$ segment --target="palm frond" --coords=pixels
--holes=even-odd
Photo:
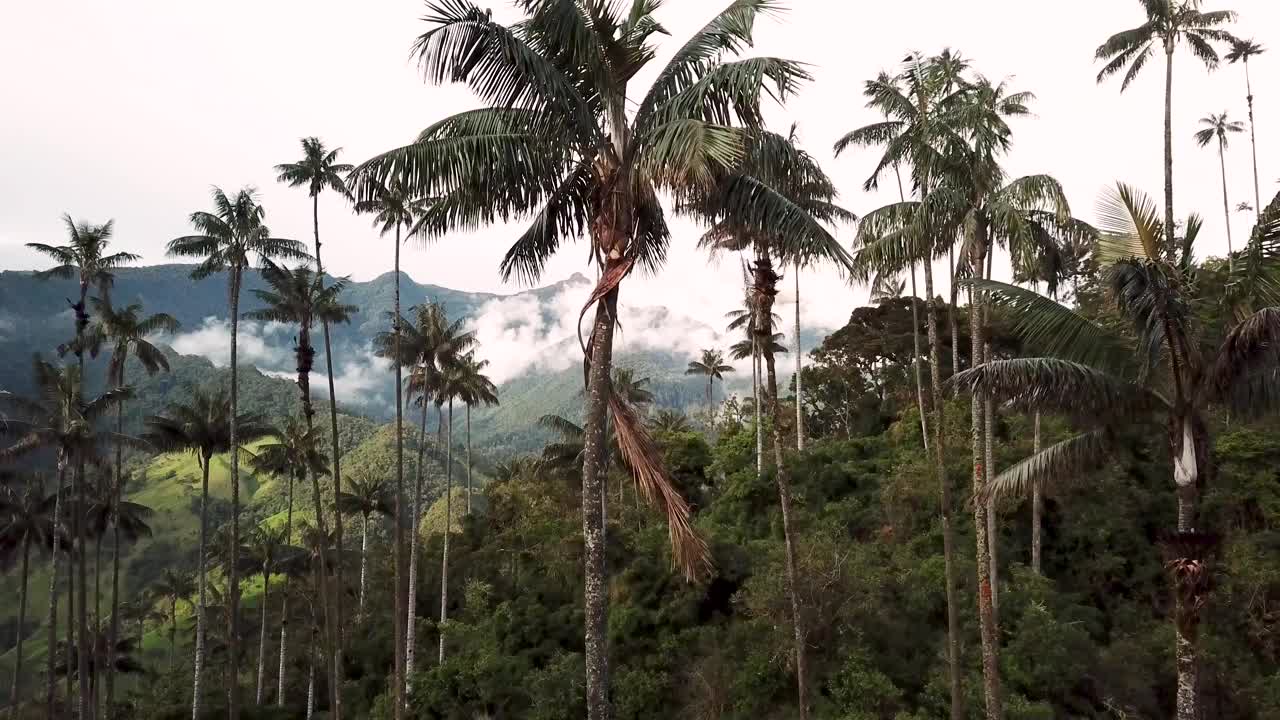
[[[1048,488],[1059,486],[1064,482],[1082,482],[1087,474],[1102,469],[1115,451],[1115,440],[1110,430],[1098,429],[1077,435],[1044,448],[1040,452],[1013,465],[994,478],[987,488],[990,497],[1025,497],[1036,484]],[[985,502],[987,498],[974,498],[978,502]]]

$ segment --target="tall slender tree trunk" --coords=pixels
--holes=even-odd
[[[948,263],[948,275],[950,304],[948,308],[948,320],[950,328],[952,378],[960,372],[960,341],[958,331],[957,307],[958,289],[955,281],[956,269],[956,263],[953,246],[948,251],[949,258]]]
[[[472,480],[472,453],[471,430],[471,405],[469,402],[466,406],[466,473],[467,492],[466,495],[466,506],[467,514],[470,515],[472,511],[472,493],[473,489]],[[620,485],[619,492],[621,498],[621,492],[622,486]]]
[[[762,411],[762,401],[760,389],[760,380],[761,374],[760,369],[761,361],[758,340],[753,337],[752,355],[753,369],[753,399],[755,422],[757,478],[761,478],[763,474],[764,461]]]
[[[313,627],[311,633],[311,639],[310,648],[308,654],[308,679],[306,697],[306,720],[310,720],[313,716],[315,705],[315,656],[318,643],[316,640],[317,630]]]
[[[406,698],[404,690],[405,677],[405,621],[407,606],[405,581],[404,532],[405,528],[403,476],[403,369],[399,360],[401,356],[402,324],[400,297],[400,257],[401,229],[398,223],[396,227],[394,271],[395,275],[393,321],[395,360],[396,441],[396,481],[394,537],[395,546],[394,555],[393,630],[394,652],[393,687],[393,720],[403,720]]]
[[[71,586],[79,588],[75,625],[76,635],[80,640],[77,653],[78,697],[79,719],[84,720],[91,718],[89,664],[91,649],[87,641],[87,561],[88,549],[85,511],[87,507],[85,458],[82,453],[78,455],[74,480],[77,503],[73,508],[73,522],[79,551],[76,566],[76,582]],[[79,302],[75,305],[76,333],[76,353],[79,371],[76,403],[77,407],[84,407],[84,382],[85,364],[83,339],[90,318],[85,310],[87,297],[88,285],[82,278],[80,285]],[[73,600],[77,597],[73,591],[68,597]]]
[[[229,425],[230,449],[230,481],[232,493],[231,521],[232,529],[230,538],[229,559],[229,627],[228,658],[229,666],[228,707],[230,720],[239,720],[240,701],[239,684],[239,605],[240,601],[239,566],[240,529],[239,524],[240,501],[238,429],[238,344],[239,299],[243,268],[237,264],[231,268],[231,295],[230,299],[231,319],[230,352],[231,380],[231,415]]]
[[[615,288],[597,304],[591,339],[591,365],[588,376],[588,388],[584,429],[584,453],[582,495],[582,507],[584,546],[584,609],[587,720],[609,720],[612,714],[609,700],[608,675],[609,668],[607,634],[608,598],[605,558],[604,524],[600,509],[603,498],[603,483],[605,448],[605,431],[611,386],[610,381],[615,317],[619,291]]]
[[[802,362],[802,353],[800,307],[800,267],[797,263],[795,267],[795,340],[796,354],[795,358],[796,366],[795,382],[796,394],[796,425],[797,451],[803,451],[805,443],[805,437],[803,413]]]
[[[973,502],[978,594],[978,611],[981,642],[986,719],[997,720],[1002,717],[998,660],[998,639],[993,610],[993,594],[989,545],[988,505],[983,499],[986,488],[986,457],[984,437],[984,396],[975,392],[971,401],[971,430],[973,473]],[[970,311],[971,367],[983,363],[981,293],[971,290]],[[980,219],[975,234],[972,255],[973,266],[980,275],[984,263],[986,227]]]
[[[257,676],[255,691],[255,705],[261,707],[263,700],[263,695],[265,684],[265,672],[267,652],[267,634],[269,599],[269,591],[270,573],[268,568],[264,566],[263,575],[264,588],[260,604],[261,616]]]
[[[941,341],[938,328],[938,311],[933,282],[932,263],[926,259],[922,262],[927,299],[926,330],[930,353],[930,366],[934,462],[940,494],[944,558],[944,576],[946,585],[948,678],[950,691],[950,720],[960,720],[964,717],[963,698],[960,682],[959,622],[955,588],[954,531],[952,490],[946,471],[943,423],[944,415],[940,353]],[[923,193],[922,202],[927,201],[927,193]]]
[[[1255,189],[1255,214],[1260,218],[1263,209],[1261,204],[1256,145],[1256,129],[1254,117],[1254,96],[1252,92],[1248,63],[1248,59],[1244,58],[1244,65],[1246,77],[1248,110],[1249,116],[1252,154],[1253,168],[1253,177]]]
[[[1225,146],[1222,136],[1218,139],[1222,186],[1223,203],[1224,211],[1224,218],[1228,248],[1228,254],[1229,270],[1233,268],[1233,248],[1229,204],[1227,182],[1225,170]]]
[[[198,604],[196,610],[196,632],[193,667],[192,720],[200,720],[202,691],[201,684],[204,661],[207,631],[205,613],[206,602],[207,570],[206,560],[207,552],[209,479],[212,454],[202,451],[200,457],[202,476],[200,521],[198,545],[198,559],[197,584]]]
[[[1043,491],[1041,482],[1037,479],[1032,485],[1032,537],[1031,558],[1032,570],[1038,575],[1042,575],[1042,543]],[[1042,449],[1041,420],[1041,414],[1038,410],[1034,412],[1033,429],[1033,455],[1038,454]]]
[[[759,246],[757,252],[753,278],[756,310],[755,330],[759,333],[757,344],[761,346],[768,375],[767,393],[770,399],[772,420],[772,438],[774,450],[775,474],[783,523],[785,567],[793,630],[793,648],[797,688],[798,716],[803,720],[808,717],[808,687],[805,630],[800,610],[798,572],[796,561],[795,540],[796,529],[791,510],[791,494],[789,474],[783,461],[783,445],[781,429],[782,414],[772,347],[772,313],[778,278],[766,248]]]
[[[1175,580],[1175,608],[1174,612],[1176,677],[1176,720],[1201,720],[1199,701],[1198,624],[1194,619],[1197,609],[1186,607],[1182,593],[1178,591]],[[1170,442],[1171,455],[1175,458],[1174,475],[1177,503],[1177,529],[1181,534],[1196,531],[1198,497],[1197,484],[1201,460],[1195,450],[1194,431],[1189,417],[1181,417],[1176,422],[1177,432],[1171,433]],[[1175,407],[1183,408],[1186,402],[1179,396],[1175,401]],[[1175,357],[1174,372],[1179,373]]]
[[[430,405],[424,387],[422,399],[422,413],[417,455],[417,465],[411,511],[410,556],[408,574],[408,599],[405,620],[406,625],[405,656],[405,686],[406,702],[412,687],[412,675],[414,671],[416,656],[416,619],[418,558],[424,468],[425,460],[425,442],[428,411]]]
[[[443,665],[445,658],[445,627],[447,620],[448,598],[449,556],[452,510],[452,436],[453,398],[448,401],[449,412],[448,419],[448,434],[446,456],[446,481],[445,496],[446,504],[441,573],[440,616],[438,662]]]
[[[362,518],[360,579],[359,594],[359,613],[363,617],[365,606],[367,565],[368,533],[368,513],[363,513]]]
[[[23,661],[23,643],[25,635],[25,627],[28,591],[30,546],[31,546],[29,533],[22,541],[21,566],[21,580],[18,619],[16,637],[15,660],[10,695],[10,717],[16,716]]]
[[[336,404],[336,396],[329,324],[326,318],[321,320],[324,347],[329,399],[329,412],[331,439],[331,465],[334,488],[334,508],[338,507],[342,484],[340,465],[341,461]],[[339,619],[343,618],[344,574],[343,576],[344,552],[343,520],[341,513],[335,510],[335,542],[336,556],[334,565],[337,590],[334,595],[334,616]],[[313,221],[317,282],[323,284],[323,267],[321,259],[321,245],[318,221],[318,192],[313,196]],[[343,623],[337,621],[335,629],[339,652],[345,647],[345,635]]]
[[[997,508],[994,497],[990,497],[987,503],[987,526],[992,592],[992,607],[997,639],[999,636],[999,593],[1000,589],[999,572],[999,538]],[[985,397],[983,405],[983,419],[984,423],[983,438],[985,459],[984,463],[987,487],[994,481],[995,472],[994,449],[994,403],[990,397]],[[991,319],[991,308],[989,303],[983,303],[982,313],[983,321],[983,363],[991,362],[993,358],[990,335]],[[993,279],[993,267],[994,251],[990,248],[986,254],[986,280]]]
[[[918,307],[915,262],[911,262],[910,267],[911,304],[913,325],[912,331],[914,355],[912,364],[916,389],[917,406],[920,417],[923,447],[927,454],[929,449],[928,426],[924,396],[921,365],[922,359],[920,340]],[[901,202],[905,204],[906,199],[899,167],[895,164],[894,168]]]
[[[78,659],[76,639],[77,619],[76,574],[77,558],[74,554],[68,557],[68,564],[66,574],[66,582],[68,590],[67,620],[67,628],[65,642],[66,668],[78,668]],[[77,697],[76,678],[71,672],[66,672],[65,677],[65,687],[67,711],[69,713],[76,708]],[[77,538],[74,529],[70,539],[73,544]],[[71,512],[75,512],[73,495]],[[74,487],[74,476],[76,472],[73,468],[72,473],[73,477],[72,482]],[[72,552],[76,552],[74,546]],[[74,527],[74,518],[72,522]]]
[[[57,585],[58,569],[58,558],[62,541],[57,527],[62,524],[63,502],[63,491],[66,480],[67,460],[65,453],[59,449],[57,463],[58,475],[55,496],[54,518],[53,523],[55,536],[50,559],[48,604],[46,670],[46,717],[51,720],[56,717],[55,693],[56,685],[55,669],[57,633],[57,611],[58,589]]]
[[[1166,56],[1166,69],[1164,123],[1164,176],[1165,214],[1164,212],[1166,252],[1172,261],[1175,246],[1174,231],[1173,159],[1172,144],[1172,99],[1175,38],[1167,37],[1164,41]]]
[[[124,478],[122,470],[122,445],[117,441],[115,449],[115,482],[112,494],[112,566],[111,615],[108,636],[108,648],[115,649],[119,636],[120,554],[120,532],[119,513],[123,494]],[[108,720],[113,716],[112,707],[114,703],[115,677],[114,663],[107,663],[105,670],[105,706]],[[116,433],[123,436],[123,406],[118,404],[116,415]],[[116,383],[119,388],[125,386],[125,362],[126,358],[122,358]]]
[[[287,635],[289,619],[288,610],[289,585],[290,579],[286,573],[284,593],[282,591],[278,671],[278,683],[276,703],[278,707],[283,707],[285,702],[286,656],[287,648]],[[296,469],[288,474],[285,545],[292,546],[292,520],[294,501],[294,486],[296,478]]]

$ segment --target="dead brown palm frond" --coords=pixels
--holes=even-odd
[[[665,467],[660,450],[630,404],[615,394],[610,394],[609,405],[618,449],[626,466],[631,470],[636,486],[646,501],[659,510],[667,519],[674,563],[689,581],[696,581],[707,577],[712,569],[709,547],[692,526],[692,511],[687,501],[682,497]]]

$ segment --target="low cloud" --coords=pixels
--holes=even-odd
[[[287,369],[292,364],[293,356],[292,346],[293,334],[291,326],[280,323],[261,323],[243,320],[239,325],[237,335],[237,350],[239,362],[254,366],[265,372]],[[176,352],[185,355],[203,356],[218,367],[227,367],[230,363],[230,322],[213,317],[207,317],[198,329],[174,336],[169,343]]]

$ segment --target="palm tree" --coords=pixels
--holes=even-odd
[[[690,361],[685,372],[686,375],[700,375],[707,378],[707,405],[709,421],[709,427],[714,426],[713,384],[716,379],[723,381],[724,373],[734,371],[733,367],[724,363],[724,356],[721,351],[703,348],[700,360]]]
[[[109,630],[105,631],[96,627],[80,639],[83,647],[69,648],[66,655],[88,656],[88,679],[92,694],[97,675],[105,668],[109,668],[109,673],[140,674],[146,671],[134,656],[137,646],[132,638],[123,638],[112,644],[108,642]],[[55,670],[58,674],[77,675],[79,670],[69,667],[69,662],[59,662]]]
[[[311,339],[311,327],[318,320],[326,327],[347,322],[359,308],[339,302],[346,285],[345,279],[338,279],[326,287],[320,275],[304,265],[291,270],[264,259],[261,274],[270,289],[252,291],[264,307],[245,314],[245,318],[266,322],[296,324],[299,328],[294,350],[303,418],[308,432],[313,429],[314,415],[310,385],[310,375],[313,368],[315,352]],[[322,573],[319,578],[321,585],[321,606],[325,613],[331,682],[335,693],[341,685],[339,681],[341,648],[337,602],[343,591],[340,585],[333,594],[329,594],[327,575]],[[321,493],[318,474],[310,473],[317,526],[321,532],[328,532],[322,510]],[[341,565],[340,558],[334,567]],[[335,708],[339,704],[335,696]]]
[[[284,534],[285,545],[292,545],[294,536],[293,529],[294,486],[295,481],[299,483],[309,475],[317,477],[328,473],[328,459],[321,448],[323,440],[318,430],[295,418],[290,418],[278,429],[270,433],[268,441],[261,445],[250,461],[255,471],[272,474],[286,479],[287,487],[286,516]],[[278,706],[284,706],[285,667],[287,646],[287,625],[282,622],[280,635],[278,689],[276,701]],[[288,592],[282,595],[281,618],[288,618]]]
[[[800,613],[790,495],[790,480],[783,462],[782,411],[779,395],[774,354],[768,350],[773,333],[772,316],[780,276],[774,269],[774,260],[795,266],[821,261],[849,268],[852,259],[824,225],[854,219],[853,215],[836,204],[837,190],[814,158],[797,147],[794,127],[788,137],[762,131],[749,145],[741,165],[720,174],[711,190],[689,204],[692,210],[710,219],[713,224],[699,244],[714,251],[752,252],[751,306],[757,317],[752,329],[757,335],[757,348],[766,365],[768,381],[766,392],[770,405],[775,468],[783,523],[788,584],[792,610],[798,705],[801,720],[808,716],[808,686],[804,631]]]
[[[314,246],[317,282],[323,287],[324,270],[321,258],[321,246],[318,217],[318,197],[326,188],[349,200],[353,199],[347,187],[344,176],[353,169],[352,165],[337,162],[342,148],[327,149],[318,137],[306,137],[301,140],[303,157],[299,162],[277,165],[278,182],[284,182],[293,188],[306,186],[313,205]],[[328,386],[332,468],[335,504],[340,494],[342,486],[334,372],[330,335],[329,321],[323,316],[320,320],[323,336]],[[335,515],[336,546],[340,559],[343,554],[343,527],[341,515]],[[339,588],[344,587],[343,562],[337,564],[336,580]],[[342,592],[336,595],[336,617],[342,617]],[[339,642],[343,641],[342,625],[339,623]]]
[[[383,481],[367,477],[352,478],[350,485],[350,492],[343,492],[339,497],[337,507],[341,513],[358,514],[361,518],[361,545],[359,603],[359,612],[362,617],[365,610],[369,517],[376,513],[388,517],[392,517],[392,509],[386,498],[386,487]]]
[[[756,457],[757,478],[763,477],[764,462],[763,427],[761,415],[762,403],[760,399],[761,373],[761,350],[755,329],[757,318],[753,306],[753,297],[744,264],[744,282],[746,286],[743,308],[726,313],[725,318],[731,320],[725,329],[729,331],[742,330],[746,333],[744,339],[729,347],[731,359],[740,360],[750,357],[752,362],[752,394],[756,443],[755,453]],[[781,334],[774,334],[767,349],[777,353],[782,353],[788,351],[781,343]],[[781,323],[781,317],[775,314],[770,319],[776,323]]]
[[[105,297],[92,299],[97,319],[90,331],[90,346],[95,355],[102,343],[109,344],[111,351],[111,359],[107,369],[108,385],[116,387],[126,387],[125,366],[130,355],[137,359],[147,373],[152,376],[161,371],[169,372],[168,360],[160,349],[149,341],[148,337],[160,332],[174,333],[180,324],[167,313],[156,313],[142,318],[143,306],[139,303],[133,303],[122,309],[115,309]],[[112,549],[112,594],[111,627],[107,643],[109,647],[114,647],[119,639],[119,560],[120,524],[113,522]],[[123,498],[124,480],[122,464],[124,447],[117,446],[115,456],[113,502],[118,506]],[[106,664],[105,703],[108,708],[114,703],[114,665]],[[116,411],[116,432],[123,435],[123,403]]]
[[[6,495],[0,493],[0,515],[4,520],[0,527],[0,565],[8,566],[12,560],[11,555],[17,555],[20,563],[21,582],[18,605],[16,646],[12,681],[9,699],[10,708],[17,708],[24,656],[23,640],[25,635],[30,557],[33,547],[38,550],[47,548],[53,551],[59,546],[66,546],[65,529],[61,527],[55,512],[58,502],[57,494],[45,495],[44,484],[37,476],[27,477],[24,487]]]
[[[483,372],[490,363],[486,360],[478,360],[472,352],[462,357],[461,368],[462,372],[458,384],[458,398],[466,405],[466,506],[468,515],[472,512],[472,494],[473,488],[472,473],[471,412],[473,407],[482,406],[491,407],[499,404],[496,385]],[[624,368],[616,368],[614,375],[614,392],[620,392],[634,403],[652,401],[652,394],[642,388],[649,378],[636,379]]]
[[[403,482],[403,370],[401,362],[404,325],[400,300],[400,251],[402,243],[402,231],[410,229],[423,209],[423,205],[414,201],[400,182],[394,181],[364,188],[365,198],[355,205],[356,212],[374,214],[374,226],[379,227],[382,237],[393,231],[395,237],[394,256],[394,301],[391,315],[392,323],[391,356],[395,370],[396,444],[396,476],[394,506],[395,515],[394,536],[394,604],[393,637],[395,643],[393,677],[395,701],[394,717],[398,720],[402,717],[405,700],[403,687],[406,680],[404,646],[406,631],[404,620],[407,609],[409,588],[406,582],[404,536],[405,508]]]
[[[1230,206],[1228,198],[1227,182],[1225,170],[1225,152],[1229,144],[1228,135],[1243,132],[1244,128],[1243,124],[1229,119],[1228,114],[1225,110],[1220,114],[1210,114],[1200,120],[1202,129],[1195,134],[1195,138],[1199,147],[1203,148],[1212,142],[1217,141],[1220,162],[1224,209],[1224,218],[1228,248],[1229,261],[1233,252],[1230,219]]]
[[[113,270],[138,259],[137,255],[125,252],[107,253],[114,227],[114,220],[98,226],[84,222],[76,223],[68,213],[63,218],[69,237],[68,245],[54,246],[41,243],[28,243],[28,247],[48,257],[57,264],[52,268],[36,273],[36,279],[77,279],[79,297],[71,306],[74,316],[75,337],[69,348],[77,358],[78,371],[77,380],[82,382],[84,374],[85,335],[91,319],[86,306],[89,290],[95,287],[103,298],[107,298],[114,279]],[[76,611],[77,632],[82,635],[87,631],[86,552],[86,536],[80,520],[76,515],[72,530],[80,551],[77,577],[80,589],[80,602]],[[89,709],[88,647],[81,643],[78,670],[80,697],[79,711],[82,717],[87,717]],[[80,507],[86,507],[84,458],[80,458],[73,479],[76,501]],[[74,583],[69,598],[75,603]],[[83,387],[78,387],[77,392],[83,395]],[[68,348],[64,346],[59,348],[60,354]]]
[[[1255,206],[1259,219],[1263,209],[1261,203],[1258,176],[1256,144],[1256,130],[1254,118],[1254,97],[1251,87],[1248,64],[1250,58],[1258,56],[1266,52],[1266,48],[1251,39],[1235,39],[1232,43],[1232,47],[1225,57],[1232,64],[1242,62],[1245,70],[1253,164],[1253,175],[1255,190]]]
[[[445,472],[446,477],[445,498],[445,526],[444,530],[441,568],[440,621],[438,662],[443,665],[445,658],[445,625],[447,621],[449,552],[452,512],[452,497],[453,451],[452,436],[454,400],[459,397],[465,386],[467,369],[465,367],[466,360],[462,358],[453,358],[441,367],[438,387],[436,392],[437,397],[445,400],[448,407]]]
[[[864,91],[868,106],[880,112],[886,119],[849,132],[834,145],[837,155],[850,147],[883,146],[884,150],[864,189],[876,189],[884,172],[909,167],[917,201],[888,205],[863,218],[858,231],[855,271],[862,280],[876,273],[893,272],[919,261],[922,266],[927,299],[926,330],[929,347],[933,468],[940,488],[947,613],[947,649],[951,720],[959,720],[964,714],[959,665],[959,622],[955,580],[953,504],[951,484],[946,475],[938,307],[933,284],[932,261],[941,252],[948,229],[929,212],[924,212],[941,177],[940,160],[956,138],[948,120],[962,90],[954,87],[956,56],[948,54],[927,59],[915,53],[906,60],[904,70],[894,77],[883,75],[865,84]],[[953,346],[956,332],[952,322]]]
[[[1122,92],[1127,89],[1153,55],[1157,42],[1163,47],[1166,61],[1164,119],[1164,224],[1166,249],[1171,252],[1174,244],[1174,226],[1172,126],[1173,58],[1179,41],[1185,41],[1195,55],[1212,71],[1219,64],[1219,55],[1213,44],[1217,42],[1233,43],[1236,38],[1219,27],[1234,20],[1236,14],[1231,11],[1201,12],[1199,0],[1140,0],[1147,18],[1142,25],[1116,33],[1096,49],[1095,59],[1107,62],[1096,78],[1099,83],[1127,68],[1121,87]]]
[[[248,186],[229,198],[219,187],[212,190],[213,212],[195,211],[188,219],[198,234],[180,237],[169,242],[167,249],[170,256],[203,259],[190,275],[194,279],[201,279],[222,271],[228,272],[230,337],[230,447],[240,447],[237,423],[239,412],[238,383],[238,340],[240,294],[244,272],[250,266],[251,256],[256,255],[260,259],[278,258],[299,259],[307,257],[304,247],[298,241],[272,237],[265,223],[265,211],[257,200],[256,190]],[[229,690],[229,717],[233,720],[239,719],[239,686],[234,680],[239,677],[239,583],[238,562],[232,561],[229,569],[230,643],[230,675],[234,685]],[[239,551],[239,452],[230,454],[230,467],[232,531],[230,539],[232,555]]]
[[[798,64],[770,57],[728,62],[751,42],[755,19],[779,11],[773,0],[734,0],[682,46],[640,96],[628,92],[629,83],[656,57],[655,35],[665,31],[653,16],[657,3],[638,3],[626,14],[615,4],[570,7],[548,2],[526,3],[526,19],[510,28],[467,0],[428,3],[428,29],[413,47],[429,81],[467,83],[479,94],[487,107],[450,117],[426,129],[414,143],[371,159],[354,172],[375,186],[394,176],[403,180],[417,196],[439,198],[420,226],[426,236],[512,217],[534,217],[532,225],[512,246],[502,264],[502,275],[536,279],[560,244],[591,228],[591,258],[601,269],[600,282],[584,312],[596,308],[593,330],[584,348],[588,364],[586,412],[587,456],[583,471],[586,693],[589,720],[608,715],[605,573],[601,474],[619,285],[635,266],[657,269],[671,237],[656,193],[668,190],[678,195],[740,159],[749,133],[731,125],[761,126],[761,98],[767,87],[774,98],[787,98],[808,75]],[[678,563],[690,576],[702,572],[708,557],[688,522],[689,511],[656,459],[660,457],[638,419],[621,410],[613,415],[639,484],[671,517]],[[638,99],[629,113],[628,96]]]
[[[170,643],[169,666],[173,666],[176,659],[177,613],[177,606],[179,601],[189,601],[196,590],[190,577],[176,572],[171,569],[164,569],[160,577],[150,586],[150,594],[168,603],[168,618],[171,623],[169,635]],[[202,616],[203,612],[196,612],[198,618]]]
[[[258,664],[255,688],[255,705],[262,706],[265,683],[265,675],[271,574],[280,567],[287,564],[294,555],[302,552],[300,548],[291,547],[287,543],[287,536],[284,529],[271,529],[259,526],[250,533],[242,560],[242,570],[248,573],[256,572],[261,574],[263,579],[263,592],[259,605],[261,618],[259,640]]]
[[[1045,356],[995,361],[963,373],[954,380],[960,388],[1000,400],[1092,419],[1092,427],[1011,467],[994,480],[989,492],[994,495],[1025,491],[1033,482],[1050,482],[1096,468],[1116,451],[1119,431],[1139,426],[1165,431],[1178,504],[1177,530],[1170,545],[1175,548],[1203,545],[1204,536],[1196,520],[1199,487],[1214,477],[1207,412],[1215,405],[1248,414],[1266,410],[1278,367],[1272,347],[1280,337],[1280,306],[1251,310],[1258,289],[1250,281],[1259,271],[1274,272],[1274,259],[1252,252],[1234,273],[1224,302],[1244,312],[1224,314],[1235,323],[1221,330],[1202,326],[1189,310],[1200,287],[1191,258],[1195,237],[1194,231],[1172,252],[1163,246],[1167,238],[1154,201],[1123,183],[1101,200],[1099,255],[1104,264],[1107,292],[1132,334],[1131,340],[1031,291],[987,280],[976,285],[1014,313],[1016,332],[1044,351]],[[1182,584],[1186,578],[1175,574],[1176,608],[1177,719],[1199,718],[1197,625],[1206,587]],[[1252,242],[1275,243],[1280,213],[1265,213]],[[1206,300],[1218,299],[1222,293],[1215,286]],[[1189,558],[1173,557],[1171,569]]]
[[[687,432],[690,428],[687,416],[675,410],[662,409],[655,412],[649,419],[649,424],[652,430],[659,433],[678,433]]]
[[[220,387],[212,391],[193,389],[187,402],[172,402],[163,415],[151,416],[144,421],[147,428],[146,439],[157,449],[168,452],[188,452],[195,456],[201,471],[201,509],[197,575],[198,597],[193,672],[192,720],[198,720],[202,695],[201,684],[206,655],[207,624],[203,609],[206,604],[207,579],[209,483],[211,462],[216,454],[229,453],[233,465],[242,448],[235,441],[245,443],[269,434],[272,430],[259,415],[248,413],[237,413],[228,392]],[[238,549],[232,551],[233,558]]]
[[[36,355],[33,362],[34,384],[38,393],[37,398],[26,398],[5,394],[0,400],[16,409],[16,414],[0,424],[0,436],[11,435],[17,438],[14,443],[0,451],[0,462],[14,460],[41,450],[51,450],[55,453],[58,479],[55,494],[55,516],[71,515],[73,539],[81,554],[78,573],[81,596],[76,625],[87,631],[85,552],[87,547],[82,508],[86,507],[82,482],[75,497],[68,498],[68,506],[77,510],[69,512],[63,504],[63,490],[69,468],[76,468],[73,477],[81,478],[80,467],[100,457],[101,445],[110,442],[138,445],[137,439],[95,429],[96,422],[132,395],[128,389],[118,388],[108,390],[96,398],[86,399],[83,393],[81,363],[58,368]],[[56,646],[57,554],[55,549],[51,563],[48,620],[48,648]],[[84,714],[88,714],[88,657],[82,655],[77,663],[80,691],[86,695],[81,704]],[[54,708],[54,653],[48,654],[46,706],[51,715]],[[70,616],[67,650],[74,647]],[[68,606],[69,614],[75,603],[72,595]],[[68,566],[68,579],[74,575]],[[74,551],[68,549],[68,561]]]

